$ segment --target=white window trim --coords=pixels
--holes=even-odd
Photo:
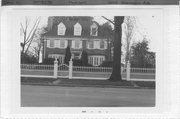
[[[59,24],[57,28],[57,33],[58,35],[65,35],[65,32],[66,32],[66,26],[62,22],[60,23]],[[61,28],[62,28],[62,29]],[[61,29],[61,30],[60,30]],[[62,31],[61,31],[62,30]]]
[[[93,23],[90,28],[90,35],[93,36],[98,36],[98,26],[94,23]],[[92,29],[95,28],[96,28],[96,32],[97,31],[95,35],[92,34]]]
[[[95,41],[91,40],[86,42],[87,43],[86,47],[87,45],[87,49],[94,49],[94,42]],[[93,42],[93,48],[90,48],[90,42]]]
[[[97,40],[92,40],[93,44],[93,48],[91,48],[89,47],[90,43],[89,45],[90,41],[87,42],[87,48],[89,49],[93,49],[106,50],[107,48],[107,41],[103,40],[105,46],[103,47],[105,48],[100,48],[100,45],[101,39]]]
[[[73,42],[72,43],[71,48],[76,49],[82,49],[82,40],[76,39],[71,41]],[[79,41],[79,48],[76,48],[75,46],[75,42],[78,41]]]
[[[68,42],[67,40],[63,39],[64,40],[60,39],[59,44],[59,48],[63,49],[67,48]],[[65,43],[64,47],[61,47],[61,41],[64,41]]]
[[[47,47],[50,48],[59,48],[63,49],[67,48],[68,42],[68,41],[64,39],[62,40],[66,42],[65,43],[64,47],[61,47],[61,43],[60,45],[61,41],[61,39],[51,39],[52,40],[47,40]],[[54,42],[54,47],[50,47],[50,42],[53,40]]]
[[[55,58],[59,59],[60,64],[61,63],[65,63],[64,62],[65,55],[57,54],[48,54],[48,58]]]
[[[99,43],[99,49],[102,50],[106,50],[107,48],[107,41],[104,41],[103,39],[104,44],[104,48],[101,48],[100,46],[100,42],[102,42],[101,40]]]
[[[88,62],[94,66],[98,66],[101,65],[104,60],[105,62],[105,56],[99,55],[92,55],[94,56],[89,56],[88,58]],[[96,63],[95,61],[95,57],[96,58],[98,59]],[[102,58],[102,62],[100,62],[100,58]]]
[[[50,39],[52,40],[47,40],[47,47],[49,48],[55,48],[55,45],[52,46],[54,47],[51,47],[50,42],[53,40],[54,42],[53,43],[56,41],[54,39]]]
[[[82,30],[82,26],[77,22],[74,26],[74,36],[81,36]]]

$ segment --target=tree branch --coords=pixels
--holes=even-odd
[[[115,23],[109,19],[103,16],[102,17],[114,25],[115,25]]]

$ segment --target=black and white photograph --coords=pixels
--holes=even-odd
[[[24,107],[155,107],[156,61],[156,44],[158,29],[154,29],[153,24],[157,22],[157,16],[149,16],[145,18],[137,16],[63,16],[31,17],[25,16],[20,23],[21,47],[21,106]]]
[[[3,9],[1,21],[1,39],[4,39],[1,43],[1,80],[0,84],[2,117],[9,118],[34,118],[91,119],[101,119],[136,118],[158,118],[179,117],[179,98],[180,96],[178,92],[180,87],[179,83],[179,55],[179,34],[178,30],[179,16],[177,15],[179,8],[168,6],[148,6],[144,5],[140,6],[126,6],[112,5],[92,6],[89,5],[85,6],[13,6]]]

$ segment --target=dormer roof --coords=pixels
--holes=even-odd
[[[104,38],[103,35],[99,34],[96,36],[91,36],[90,34],[91,30],[90,32],[91,25],[97,25],[98,28],[99,26],[99,25],[96,21],[92,21],[78,20],[79,21],[71,20],[72,21],[66,20],[67,21],[63,20],[59,20],[57,23],[53,23],[52,28],[52,29],[48,31],[48,32],[43,35],[48,36],[61,37],[57,35],[57,32],[58,24],[62,22],[66,27],[66,31],[64,36],[60,36],[63,37],[85,37],[83,38],[88,37],[100,37]],[[81,36],[74,36],[74,26],[79,24],[80,26],[81,24],[82,30]],[[98,33],[100,33],[99,31]]]

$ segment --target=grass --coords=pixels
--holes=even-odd
[[[117,81],[113,82],[108,80],[95,80],[79,79],[58,79],[59,80],[58,82],[57,80],[57,79],[56,79],[50,78],[35,78],[25,77],[21,77],[21,80],[22,84],[54,84],[52,83],[57,81],[60,85],[78,86],[80,85],[87,86],[101,86],[105,87],[110,86],[120,86],[137,87],[144,87],[155,88],[155,82],[145,81]]]

